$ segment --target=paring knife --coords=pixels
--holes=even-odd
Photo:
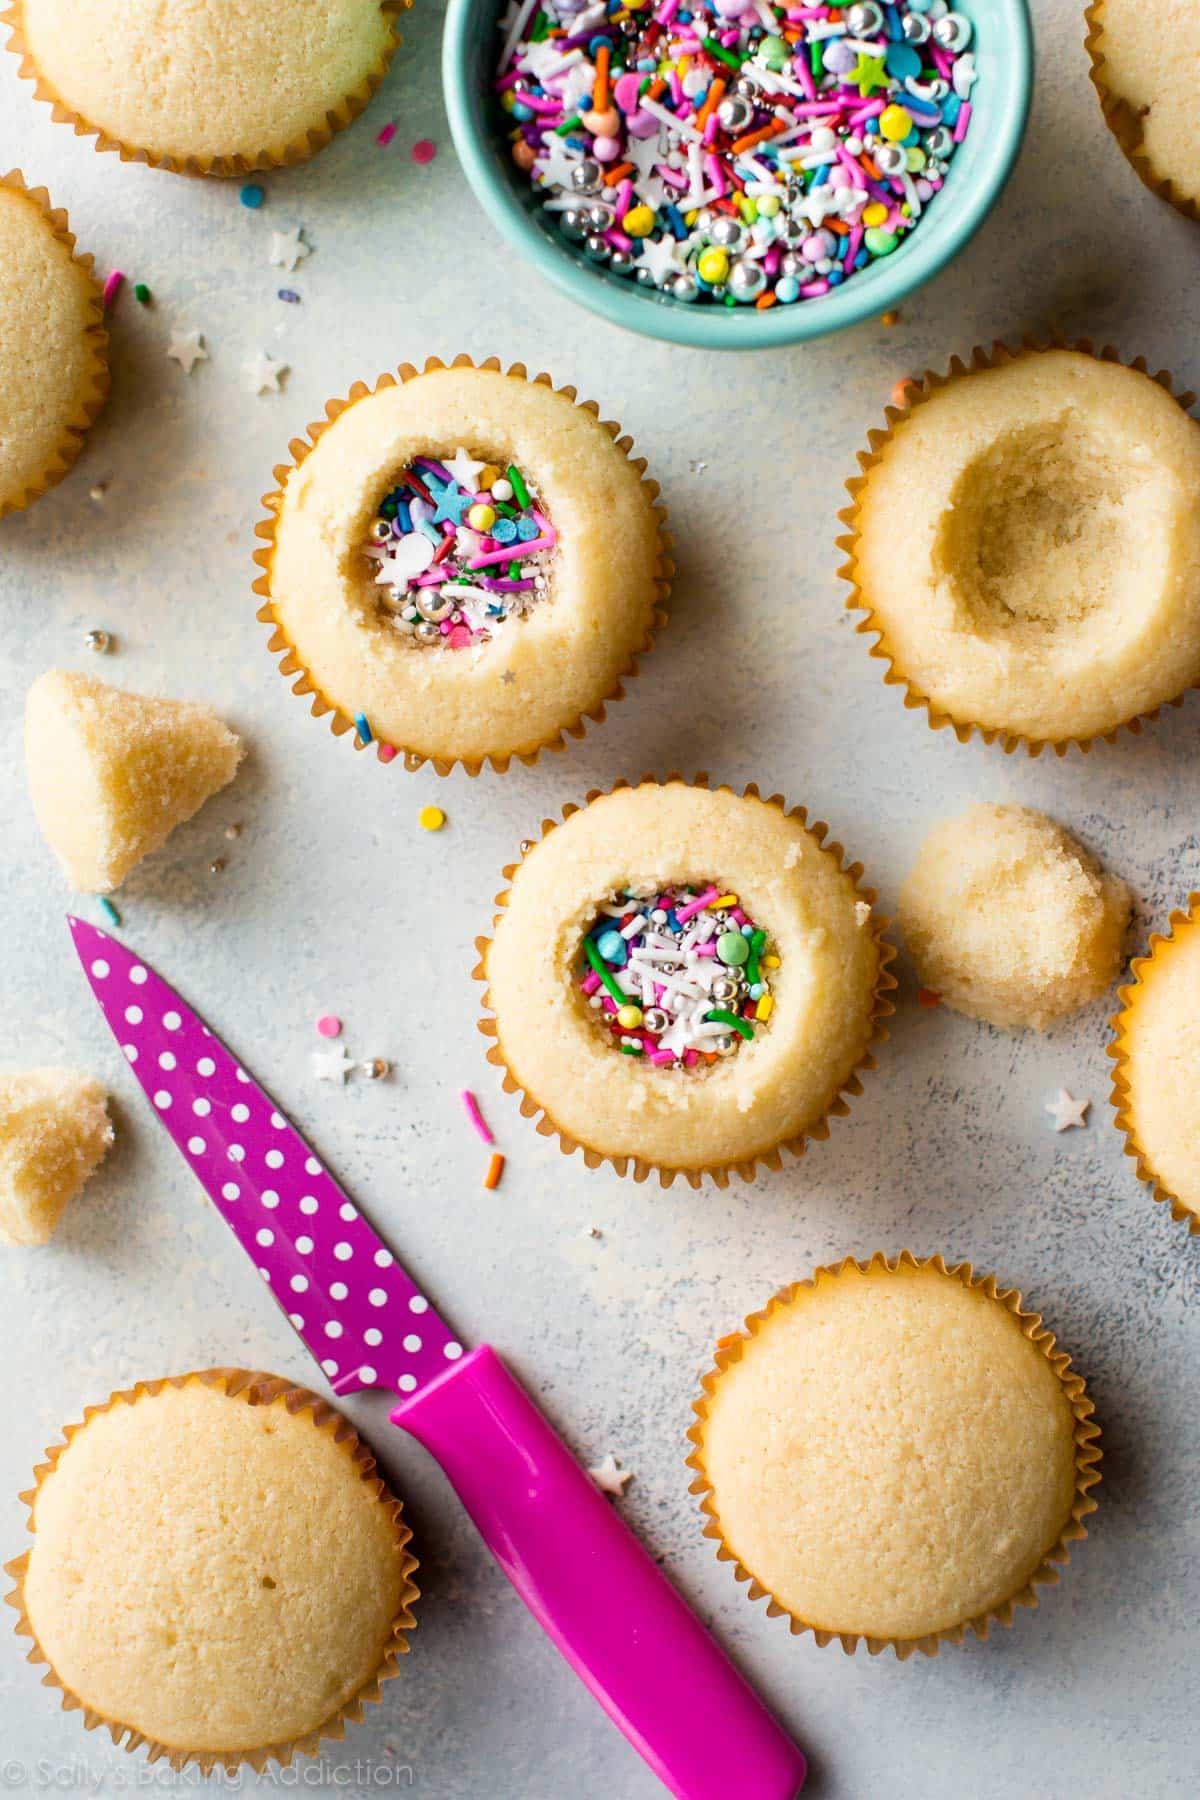
[[[401,1396],[390,1420],[416,1437],[439,1461],[507,1577],[575,1671],[669,1790],[684,1800],[793,1800],[805,1780],[806,1759],[683,1600],[489,1345],[467,1351],[270,1097],[163,979],[119,941],[90,923],[70,917],[74,945],[105,1018],[167,1131],[338,1395],[380,1386]]]

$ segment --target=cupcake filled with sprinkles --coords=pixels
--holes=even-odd
[[[499,768],[583,733],[587,718],[600,718],[662,623],[670,569],[663,511],[627,439],[567,390],[492,362],[478,368],[462,357],[451,369],[432,361],[421,375],[409,367],[334,404],[267,503],[272,517],[260,527],[262,619],[275,627],[271,648],[286,651],[281,667],[339,734],[353,730],[358,744],[376,743],[384,761],[403,751],[410,767],[430,759],[442,773],[460,762],[474,774],[488,761]]]
[[[514,870],[476,974],[487,983],[489,1058],[505,1070],[505,1088],[525,1094],[522,1110],[594,1166],[604,1160],[640,1179],[657,1169],[664,1186],[681,1174],[695,1187],[706,1174],[723,1186],[734,1170],[749,1180],[759,1163],[778,1169],[784,1148],[799,1156],[807,1139],[827,1136],[829,1116],[845,1112],[888,1011],[890,951],[857,866],[844,867],[841,849],[780,801],[672,779],[596,796],[545,833]]]
[[[763,0],[696,0],[635,9],[565,0],[515,0],[502,19],[495,88],[514,158],[562,233],[590,259],[680,302],[765,308],[819,299],[901,246],[937,199],[970,126],[975,69],[971,18],[940,0],[857,0],[848,5],[790,6]]]

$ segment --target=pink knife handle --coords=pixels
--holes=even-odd
[[[791,1800],[805,1781],[806,1760],[564,1444],[545,1417],[489,1346],[481,1346],[392,1412],[392,1421],[414,1435],[440,1462],[485,1540],[522,1599],[603,1707],[674,1796],[687,1800]]]

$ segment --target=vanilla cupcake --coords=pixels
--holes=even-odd
[[[0,178],[0,371],[0,517],[27,506],[66,474],[80,452],[87,431],[102,406],[108,387],[107,342],[101,296],[90,256],[77,255],[65,212],[52,208],[45,188],[28,189],[19,170]]]
[[[1049,817],[1018,805],[979,804],[934,826],[925,839],[899,896],[898,922],[922,984],[955,1010],[1010,1030],[1026,1025],[1040,1030],[1098,998],[1118,976],[1131,908],[1131,893],[1124,882],[1102,870],[1079,842]]]
[[[200,4],[161,5],[160,0],[123,0],[116,8],[106,0],[12,0],[1,17],[10,27],[9,47],[20,56],[20,74],[34,82],[38,97],[53,104],[53,117],[97,138],[96,148],[179,172],[229,175],[305,160],[362,111],[382,80],[398,40],[394,20],[410,0],[205,0]]]
[[[1036,751],[1050,743],[1059,751],[1131,727],[1200,681],[1200,427],[1172,397],[1166,380],[1083,348],[1010,351],[999,345],[990,357],[977,350],[969,370],[956,360],[947,376],[927,375],[905,411],[887,410],[888,431],[872,434],[846,513],[850,606],[867,614],[858,629],[878,638],[873,653],[891,664],[886,680],[907,686],[907,705],[927,707],[930,723]]]
[[[1009,1625],[1016,1605],[1037,1605],[1036,1585],[1055,1582],[1071,1541],[1084,1537],[1100,1453],[1086,1386],[1036,1315],[1023,1311],[1019,1294],[938,1257],[921,1263],[906,1251],[896,1259],[847,1260],[783,1291],[721,1344],[694,1411],[692,1465],[709,1535],[754,1599],[768,1598],[768,1612],[851,1652],[862,1638],[872,1654],[890,1644],[900,1658],[960,1639],[968,1627],[984,1638],[992,1621]]]
[[[1122,1009],[1113,1021],[1116,1033],[1108,1052],[1116,1061],[1112,1096],[1118,1128],[1124,1133],[1127,1153],[1135,1160],[1138,1176],[1152,1185],[1155,1199],[1169,1203],[1173,1217],[1200,1234],[1200,894],[1192,894],[1186,912],[1172,913],[1170,936],[1152,935],[1148,956],[1133,960],[1133,983],[1119,991]]]
[[[841,846],[824,842],[827,828],[750,788],[743,796],[674,778],[591,797],[583,810],[570,808],[505,876],[512,879],[475,973],[487,986],[489,1059],[505,1070],[505,1089],[523,1092],[522,1111],[595,1166],[604,1160],[642,1180],[654,1168],[665,1187],[680,1173],[695,1187],[706,1173],[723,1186],[733,1171],[750,1180],[758,1163],[777,1170],[783,1148],[799,1156],[808,1139],[827,1137],[829,1116],[844,1114],[890,1011],[890,956],[858,865],[844,866]]]
[[[410,768],[429,760],[443,774],[460,762],[473,775],[488,761],[500,769],[584,734],[587,718],[600,719],[660,627],[671,567],[659,493],[616,425],[600,421],[597,408],[517,365],[503,372],[495,358],[478,368],[462,356],[449,368],[432,358],[422,374],[407,365],[369,390],[361,382],[291,449],[296,461],[275,471],[282,488],[265,499],[271,516],[259,526],[261,619],[274,627],[270,648],[287,652],[280,667],[339,735],[353,730],[359,747],[375,742],[384,761],[404,750]]]
[[[345,1419],[313,1394],[275,1377],[234,1370],[211,1370],[143,1384],[89,1409],[36,1471],[29,1502],[33,1547],[11,1564],[20,1632],[35,1641],[30,1660],[49,1664],[45,1684],[60,1687],[65,1710],[83,1709],[85,1726],[105,1725],[116,1743],[207,1771],[290,1763],[295,1753],[313,1755],[323,1739],[338,1738],[396,1670],[412,1621],[414,1563],[400,1506],[376,1476],[373,1458]]]
[[[1200,11],[1188,0],[1094,0],[1087,10],[1090,75],[1099,96],[1106,121],[1135,171],[1147,186],[1193,219],[1200,219],[1200,140],[1196,133],[1193,77],[1200,58]]]

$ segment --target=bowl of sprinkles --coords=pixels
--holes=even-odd
[[[507,239],[571,297],[628,329],[703,348],[762,348],[821,336],[895,307],[948,262],[972,237],[999,196],[1021,145],[1032,85],[1032,34],[1025,0],[849,0],[844,4],[785,4],[770,0],[478,0],[450,0],[442,58],[448,113],[459,157],[481,203]]]
[[[626,1056],[644,1057],[656,1067],[698,1069],[733,1054],[767,1025],[774,1003],[769,977],[781,964],[766,935],[741,908],[737,894],[725,892],[719,882],[702,888],[630,889],[600,906],[597,919],[583,939],[579,986],[600,1028]]]

